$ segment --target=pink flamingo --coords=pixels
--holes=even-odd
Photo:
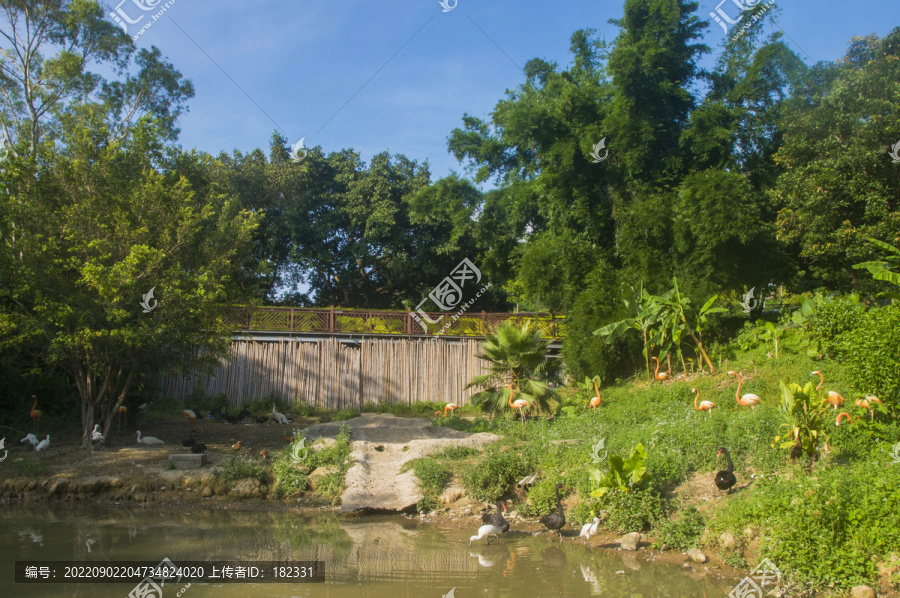
[[[509,400],[509,406],[514,409],[518,409],[520,413],[522,419],[523,427],[525,424],[524,409],[530,406],[529,405],[528,402],[523,399],[519,399],[513,402],[513,386],[507,383],[506,387],[510,389],[511,394]]]
[[[668,378],[668,374],[664,372],[665,373],[659,373],[660,362],[659,362],[658,358],[654,356],[651,359],[656,361],[656,368],[654,374],[655,379],[660,381],[664,381]]]
[[[693,388],[691,392],[695,394],[695,399],[694,404],[695,410],[701,411],[706,409],[711,418],[711,410],[717,406],[709,401],[701,401],[698,407],[697,402],[699,396],[699,392],[697,388]]]
[[[824,402],[830,403],[833,407],[835,411],[844,401],[844,398],[838,393],[834,391],[828,391],[828,395]],[[824,385],[824,375],[820,371],[816,370],[816,371],[811,372],[810,376],[816,375],[820,376],[820,381],[815,390],[817,391]]]
[[[443,413],[443,417],[447,417],[446,416],[448,410],[452,413],[454,410],[458,408],[458,407],[459,406],[454,403],[448,403],[445,407]]]
[[[588,406],[592,408],[592,409],[596,409],[601,403],[601,395],[597,384],[596,377],[593,381],[597,395],[597,396],[590,399]]]
[[[740,396],[740,392],[742,384],[742,378],[740,373],[733,371],[728,371],[727,374],[736,376],[738,380],[738,388],[736,392],[736,399],[738,403],[743,406],[749,406],[753,407],[761,401],[760,397],[754,394],[750,393]]]
[[[866,395],[865,398],[860,398],[856,399],[855,404],[858,406],[863,407],[870,410],[870,414],[872,419],[874,419],[874,408],[872,405],[876,403],[883,405],[883,403],[877,396],[873,395]]]
[[[840,426],[841,419],[845,417],[849,421],[853,424],[852,418],[849,414],[845,412],[842,412],[837,416],[836,421],[836,426]]]

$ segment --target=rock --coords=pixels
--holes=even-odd
[[[623,555],[621,558],[623,565],[630,569],[635,571],[640,570],[641,566],[640,562],[634,557],[629,555]]]
[[[721,534],[719,538],[719,543],[723,549],[728,550],[733,549],[736,543],[735,539],[731,533],[726,532]]]
[[[465,489],[463,487],[456,484],[452,484],[443,490],[438,499],[439,503],[443,505],[447,505],[455,503],[466,495]]]
[[[625,573],[625,571],[624,570],[620,570],[615,572],[616,575],[624,575]]]
[[[204,454],[174,454],[169,457],[170,462],[176,470],[180,470],[201,469],[207,462],[207,456]]]
[[[697,563],[704,563],[708,561],[708,558],[703,552],[696,548],[692,548],[687,552],[687,556],[693,561]]]
[[[309,474],[310,486],[315,492],[319,487],[323,478],[338,471],[338,466],[330,465],[317,468]]]
[[[864,585],[852,587],[850,594],[850,598],[875,598],[876,595],[874,589]]]
[[[261,483],[256,479],[245,478],[238,481],[231,492],[238,498],[253,498],[262,496]]]
[[[641,534],[637,532],[633,532],[623,536],[620,540],[620,545],[623,550],[627,550],[632,551],[638,550],[639,544],[642,538]]]
[[[61,494],[65,494],[68,487],[69,482],[69,478],[58,478],[51,483],[48,490],[49,495]]]

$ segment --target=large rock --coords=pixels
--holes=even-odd
[[[354,463],[345,476],[346,489],[342,497],[341,512],[370,511],[406,511],[412,509],[423,496],[412,471],[400,472],[402,465],[411,460],[444,450],[447,446],[465,446],[479,448],[485,444],[499,440],[498,436],[486,433],[470,434],[442,427],[435,427],[429,419],[417,418],[402,418],[387,414],[366,413],[354,419],[311,426],[301,432],[309,440],[321,437],[336,438],[342,424],[350,427],[352,440],[350,460]]]
[[[860,586],[856,586],[851,589],[850,596],[852,598],[875,598],[876,595],[875,590],[867,586],[862,585]]]
[[[687,552],[687,556],[694,562],[699,563],[704,563],[708,561],[708,557],[700,550],[696,548],[692,548]]]
[[[628,534],[627,534],[620,539],[620,545],[623,550],[635,551],[638,550],[639,545],[642,538],[641,534],[637,532],[633,532]]]
[[[201,469],[207,462],[207,456],[204,454],[192,454],[173,454],[169,456],[169,460],[173,465],[174,469],[179,470]]]
[[[735,539],[731,533],[726,532],[721,534],[719,538],[719,543],[723,549],[728,550],[733,549],[736,543]]]
[[[247,478],[238,481],[235,485],[232,491],[232,494],[239,498],[249,498],[262,497],[264,493],[262,492],[260,480]]]

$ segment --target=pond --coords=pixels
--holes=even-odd
[[[561,596],[662,597],[701,597],[726,596],[734,584],[673,565],[647,563],[612,550],[589,548],[572,536],[559,543],[555,537],[511,532],[487,544],[483,539],[468,547],[468,538],[477,530],[449,529],[403,516],[367,516],[347,521],[332,512],[254,511],[223,509],[33,506],[5,505],[0,510],[0,571],[0,581],[18,598],[56,596],[125,598],[135,586],[135,582],[108,584],[18,584],[11,586],[15,561],[86,561],[115,565],[117,561],[231,561],[325,561],[325,583],[220,583],[166,584],[164,597],[202,598],[302,597],[441,598],[455,588],[454,597],[495,596],[546,598]]]

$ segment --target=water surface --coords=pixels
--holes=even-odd
[[[277,583],[255,584],[246,583],[166,585],[164,597],[202,598],[289,598],[293,597],[440,598],[456,587],[455,598],[482,596],[528,598],[599,596],[626,598],[726,596],[734,583],[709,578],[673,565],[649,564],[611,550],[589,549],[571,537],[560,543],[555,538],[510,532],[488,545],[482,540],[469,547],[468,539],[476,530],[449,530],[401,516],[373,516],[344,521],[332,512],[248,511],[213,509],[119,508],[3,505],[0,514],[0,585],[15,591],[3,595],[25,598],[56,596],[125,598],[135,584],[12,585],[15,560],[74,560],[113,564],[117,561],[170,559],[174,563],[191,560],[292,561],[320,560],[326,562],[327,582],[318,584]]]

